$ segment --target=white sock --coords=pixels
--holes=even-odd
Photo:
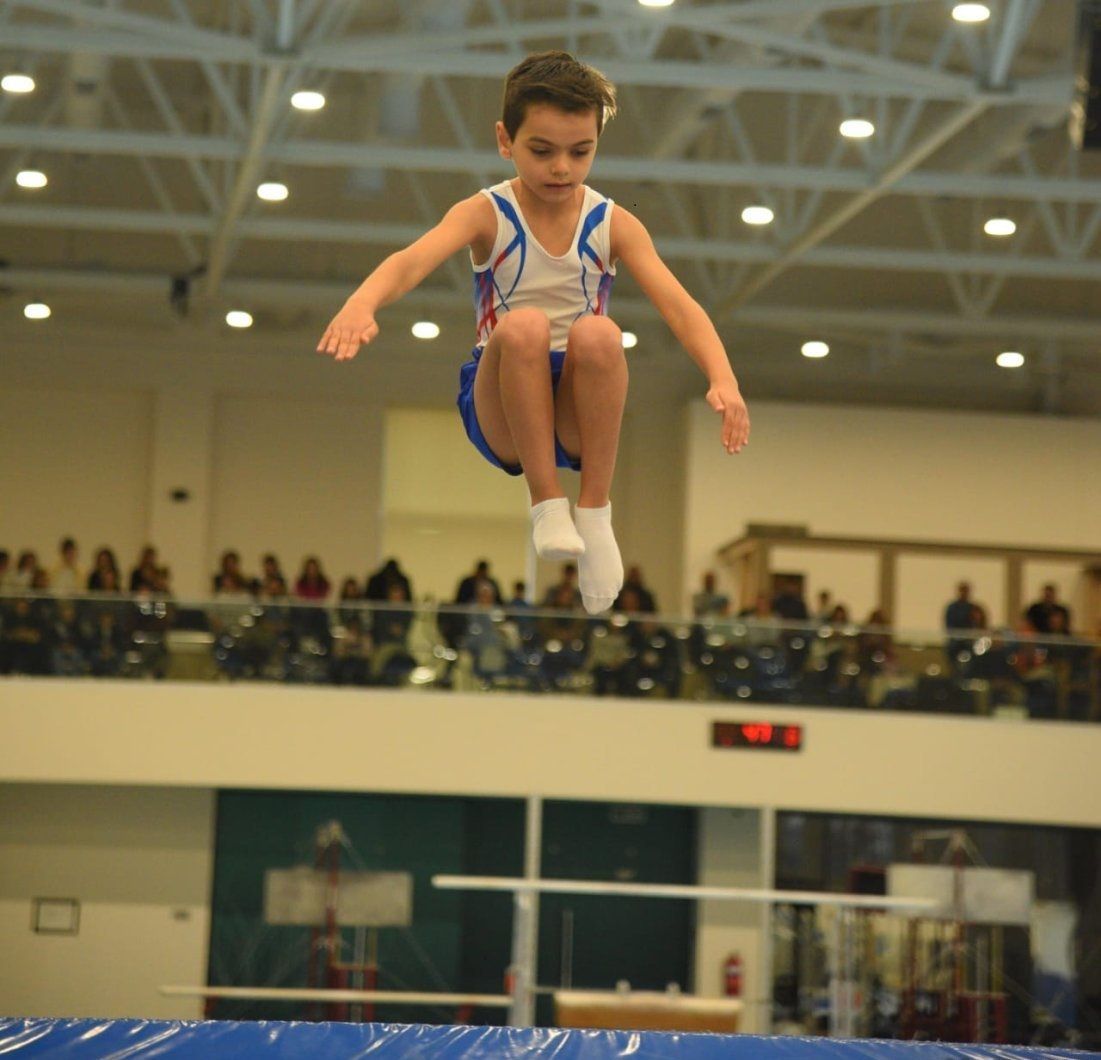
[[[544,560],[568,560],[575,559],[584,553],[586,546],[575,527],[570,515],[568,499],[564,497],[551,499],[532,506],[533,538],[537,555]]]
[[[596,614],[611,607],[623,587],[624,573],[621,556],[612,528],[610,503],[600,508],[587,508],[579,507],[575,509],[576,525],[585,545],[585,552],[579,561],[579,584],[585,609],[591,614]]]

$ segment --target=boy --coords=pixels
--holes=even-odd
[[[749,418],[729,361],[712,323],[660,259],[644,226],[632,215],[585,185],[605,117],[615,114],[615,89],[600,73],[564,52],[550,51],[527,57],[506,77],[502,119],[495,124],[499,154],[514,163],[518,176],[459,202],[423,237],[386,259],[347,301],[323,334],[317,350],[345,361],[378,334],[375,311],[403,296],[458,249],[469,246],[474,273],[478,339],[470,361],[461,368],[458,403],[469,439],[493,465],[526,478],[531,498],[535,549],[543,559],[577,559],[583,604],[594,615],[611,606],[623,585],[623,565],[612,529],[609,496],[627,387],[627,369],[619,329],[605,313],[616,261],[622,261],[708,379],[707,401],[722,417],[722,443],[729,453],[739,452],[748,440]],[[582,472],[575,524],[557,474],[559,466]]]

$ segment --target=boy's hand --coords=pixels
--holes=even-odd
[[[722,415],[722,444],[728,453],[738,453],[748,443],[750,424],[747,408],[737,384],[733,379],[719,381],[712,385],[706,395],[706,400],[713,409]]]
[[[356,355],[361,344],[365,345],[378,335],[379,328],[375,320],[373,310],[350,299],[332,320],[322,337],[317,348],[317,352],[333,355],[337,361],[351,359]]]

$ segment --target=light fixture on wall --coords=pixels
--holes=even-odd
[[[638,342],[638,337],[636,333],[628,330],[624,330],[621,336],[623,349],[631,349],[637,346]]]
[[[253,323],[253,318],[251,314],[243,310],[232,310],[226,313],[225,322],[231,327],[241,329],[251,327]]]
[[[996,356],[996,363],[999,367],[1012,369],[1022,367],[1025,363],[1025,357],[1022,353],[1015,351],[1003,351]]]
[[[418,321],[413,324],[411,328],[412,334],[416,337],[423,340],[429,340],[437,338],[440,333],[440,329],[438,325],[430,321]]]
[[[801,352],[803,356],[811,359],[820,359],[825,357],[830,353],[830,348],[827,343],[817,340],[813,340],[804,343],[801,348]]]
[[[44,320],[49,318],[52,312],[50,306],[40,301],[27,303],[24,307],[24,315],[26,319],[33,320]]]

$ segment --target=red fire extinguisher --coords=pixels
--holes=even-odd
[[[738,997],[742,996],[743,976],[742,960],[739,953],[733,952],[727,957],[723,967],[724,989],[727,996]]]

